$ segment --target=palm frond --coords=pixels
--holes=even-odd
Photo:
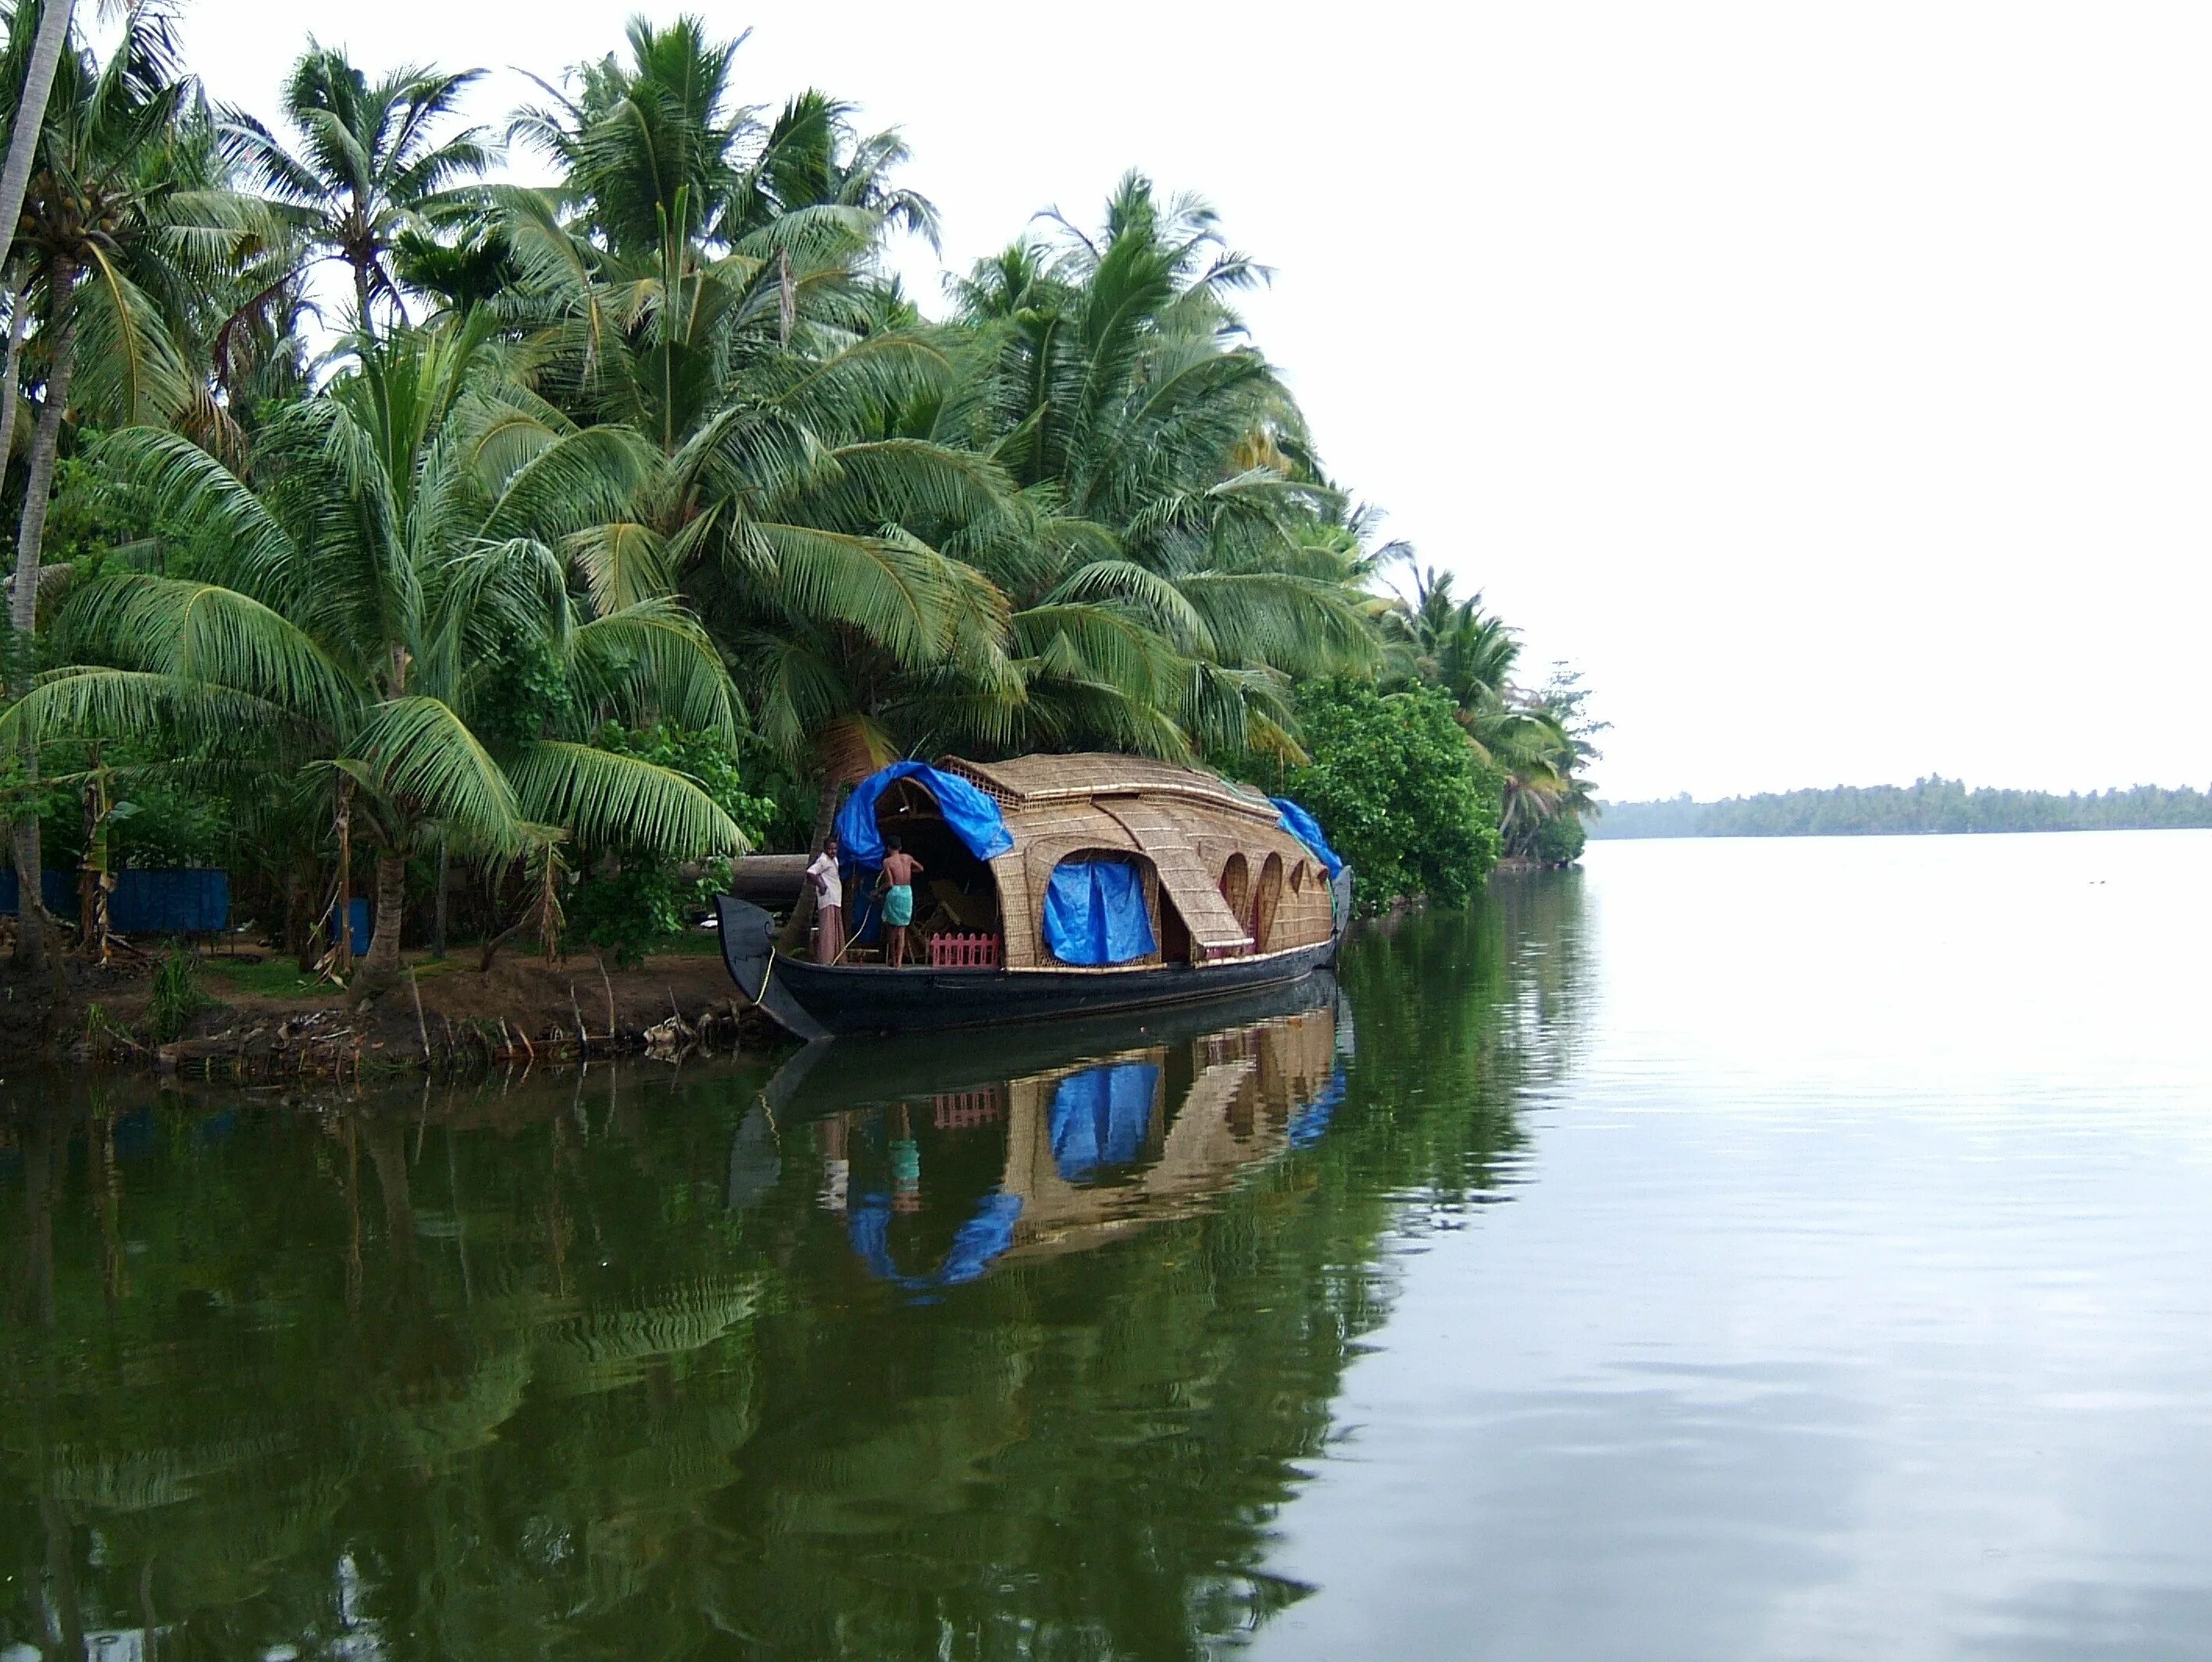
[[[440,699],[408,695],[374,707],[350,749],[366,769],[377,793],[402,812],[450,824],[484,847],[513,848],[521,837],[515,793],[505,773],[457,712]]]
[[[643,759],[576,743],[546,742],[528,746],[514,770],[517,797],[532,820],[565,827],[578,842],[588,847],[640,848],[679,858],[744,852],[749,845],[741,830],[693,779]]]

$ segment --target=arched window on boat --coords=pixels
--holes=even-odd
[[[1155,955],[1158,950],[1147,903],[1143,864],[1133,857],[1105,851],[1081,851],[1062,859],[1054,866],[1044,899],[1042,931],[1045,946],[1060,963],[1081,967],[1099,967],[1127,963]]]
[[[1249,919],[1251,894],[1249,868],[1245,856],[1240,852],[1230,856],[1224,868],[1220,882],[1220,890],[1230,910],[1240,921]]]
[[[1302,894],[1306,875],[1306,862],[1302,859],[1293,864],[1289,878],[1290,887],[1293,895]]]
[[[1250,927],[1255,952],[1265,952],[1271,949],[1273,927],[1284,883],[1284,865],[1279,854],[1270,852],[1264,862],[1254,901]]]

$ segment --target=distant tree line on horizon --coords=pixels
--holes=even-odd
[[[1696,802],[1686,793],[1662,801],[1602,804],[1588,835],[1614,840],[1697,837],[1922,834],[2212,828],[2212,796],[2187,786],[2174,790],[2151,785],[2081,795],[1967,786],[1935,774],[1910,786],[1841,786]]]

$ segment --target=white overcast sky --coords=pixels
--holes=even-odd
[[[1126,167],[1212,199],[1236,243],[1277,270],[1248,315],[1307,408],[1331,472],[1389,512],[1389,525],[1521,625],[1532,664],[1567,658],[1584,670],[1612,722],[1601,784],[1614,798],[1907,780],[1930,770],[1980,783],[2059,788],[2212,780],[2205,671],[2212,387],[2212,11],[2187,3],[1674,3],[1261,7],[1133,0],[1109,9],[846,2],[835,7],[698,8],[720,33],[752,27],[738,86],[755,103],[819,84],[910,139],[910,180],[943,209],[948,265],[1002,246],[1047,205],[1087,221]],[[186,44],[215,93],[264,110],[310,30],[374,71],[405,60],[491,68],[480,113],[493,121],[532,92],[514,68],[545,75],[617,46],[629,8],[562,0],[191,2]],[[936,301],[935,259],[918,247],[903,262],[917,295]]]

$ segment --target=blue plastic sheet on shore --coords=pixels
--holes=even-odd
[[[923,786],[937,802],[947,823],[977,859],[989,860],[1011,850],[1015,845],[997,803],[973,785],[919,761],[902,761],[883,768],[860,783],[837,814],[836,826],[845,863],[869,870],[880,867],[885,850],[876,819],[877,804],[886,789],[900,780],[912,779]]]
[[[115,886],[109,898],[109,926],[118,934],[150,936],[222,933],[229,925],[230,889],[228,871],[208,869],[128,869],[115,874]],[[41,873],[40,893],[48,910],[65,919],[76,919],[79,910],[78,873],[50,869]],[[0,870],[0,914],[13,914],[18,910],[19,891],[15,872]]]
[[[1042,930],[1046,945],[1062,963],[1091,967],[1127,962],[1157,950],[1139,868],[1121,860],[1076,858],[1062,861],[1052,873],[1045,900]]]
[[[354,896],[349,901],[348,917],[349,924],[348,950],[357,956],[367,951],[374,935],[374,919],[369,900],[364,896]],[[337,912],[335,906],[325,921],[325,928],[334,937],[337,927]]]
[[[1065,1181],[1081,1182],[1093,1176],[1103,1168],[1131,1166],[1142,1157],[1149,1134],[1160,1077],[1159,1066],[1148,1063],[1124,1063],[1093,1067],[1069,1076],[1057,1085],[1048,1116],[1048,1129],[1056,1168]]]
[[[1318,823],[1309,811],[1290,798],[1277,797],[1268,798],[1278,810],[1279,827],[1294,836],[1320,860],[1329,878],[1333,879],[1344,869],[1345,862],[1329,846]]]

